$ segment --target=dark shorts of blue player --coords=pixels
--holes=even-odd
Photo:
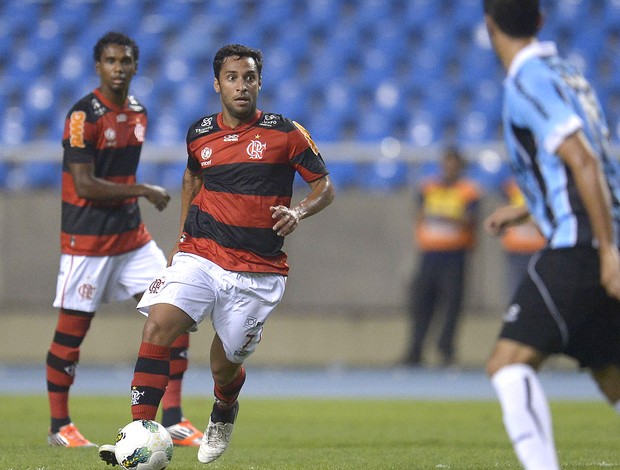
[[[527,273],[514,294],[512,302],[505,315],[500,337],[528,345],[546,354],[565,354],[576,359],[582,367],[596,370],[611,364],[620,365],[620,302],[609,297],[600,283],[599,256],[594,248],[546,249],[532,256]]]

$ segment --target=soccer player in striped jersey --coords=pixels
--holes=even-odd
[[[550,355],[563,354],[575,359],[581,367],[588,370],[611,405],[620,413],[620,258],[618,247],[620,232],[620,178],[609,148],[609,132],[597,97],[587,81],[578,70],[560,57],[553,42],[539,42],[536,37],[543,21],[538,0],[484,0],[485,21],[494,50],[508,73],[504,83],[503,121],[506,145],[515,178],[527,202],[527,206],[499,208],[484,222],[488,231],[497,235],[506,227],[533,217],[546,240],[546,248],[534,255],[505,315],[502,330],[486,367],[501,405],[505,427],[519,460],[526,470],[556,470],[560,468],[553,438],[551,413],[537,371]]]
[[[161,211],[166,207],[171,197],[163,187],[136,182],[136,171],[147,126],[147,114],[142,104],[129,94],[129,87],[138,65],[139,49],[133,40],[123,34],[111,32],[101,38],[94,47],[95,68],[100,79],[99,87],[78,101],[67,114],[63,139],[61,256],[54,307],[59,309],[58,321],[46,361],[46,373],[51,419],[48,443],[54,446],[79,447],[95,445],[82,436],[69,417],[69,391],[74,379],[82,342],[101,303],[123,301],[132,298],[139,300],[157,272],[166,265],[165,256],[152,239],[140,215],[137,198],[143,197]],[[167,426],[177,445],[199,445],[203,434],[181,415],[181,382],[188,364],[187,353],[189,339],[187,334],[179,337],[172,348],[171,381],[164,400],[162,423]]]
[[[204,320],[210,320],[215,330],[210,352],[210,363],[214,384],[215,401],[198,455],[199,462],[208,463],[220,457],[228,446],[239,406],[238,398],[246,377],[244,362],[254,351],[260,341],[265,323],[282,298],[288,273],[287,256],[282,250],[284,238],[296,230],[301,221],[327,207],[334,199],[334,191],[323,159],[307,131],[300,125],[278,114],[264,112],[256,108],[261,85],[262,51],[239,45],[226,45],[217,52],[213,60],[215,90],[220,96],[221,112],[204,116],[190,126],[187,136],[188,163],[183,177],[179,241],[171,256],[168,267],[158,275],[138,305],[138,309],[147,315],[131,388],[133,419],[153,419],[167,384],[170,346],[177,337]],[[299,203],[292,205],[293,183],[296,172],[309,184],[309,193]],[[100,446],[100,458],[111,464],[116,464],[113,445]]]

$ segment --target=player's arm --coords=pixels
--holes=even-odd
[[[298,225],[300,220],[311,216],[319,212],[333,202],[335,195],[335,191],[332,182],[327,174],[321,178],[308,184],[312,191],[292,209],[282,205],[269,207],[272,212],[272,218],[278,220],[272,228],[278,235],[283,237],[293,232]]]
[[[498,236],[504,232],[506,228],[523,223],[529,220],[529,214],[527,206],[524,204],[519,206],[511,205],[507,205],[499,207],[485,219],[484,224],[485,230],[492,235]]]
[[[73,180],[76,192],[79,197],[93,201],[100,201],[121,200],[134,197],[144,197],[160,211],[166,207],[171,197],[166,190],[160,186],[145,184],[129,184],[117,183],[99,178],[94,175],[94,163],[70,163],[69,167]]]
[[[181,235],[184,229],[185,222],[192,202],[202,187],[203,182],[201,173],[194,173],[187,168],[186,168],[182,177],[181,192],[181,207],[180,222],[179,235],[173,248],[168,257],[168,263],[170,264],[174,255],[178,252]]]
[[[556,151],[569,168],[574,179],[580,196],[584,204],[594,235],[598,241],[598,248],[601,267],[601,283],[609,295],[620,299],[620,257],[613,232],[610,197],[598,160],[582,132],[578,131],[566,138]]]

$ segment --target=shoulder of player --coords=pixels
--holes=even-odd
[[[220,130],[217,121],[217,113],[210,115],[204,116],[194,122],[189,126],[187,134],[187,140],[188,142],[207,134]]]
[[[135,96],[131,95],[128,98],[128,107],[133,111],[139,113],[146,113],[146,108]]]
[[[278,130],[285,132],[289,132],[298,129],[294,121],[286,117],[281,114],[264,112],[260,118],[256,123],[256,127]]]
[[[93,91],[80,99],[75,103],[69,111],[67,117],[69,117],[76,112],[84,112],[87,120],[92,122],[96,121],[111,110]],[[142,103],[133,96],[128,96],[128,108],[133,112],[146,114],[146,110]]]

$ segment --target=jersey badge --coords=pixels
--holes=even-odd
[[[204,147],[201,151],[200,156],[201,154],[201,160],[200,164],[202,168],[207,167],[205,166],[210,166],[212,163],[211,156],[212,158],[212,149],[208,147]]]
[[[263,159],[263,153],[266,148],[266,144],[261,142],[258,140],[252,140],[248,145],[246,149],[248,155],[250,159],[254,160],[258,160]],[[260,134],[255,137],[260,138]]]
[[[134,134],[139,143],[143,143],[145,139],[145,134],[146,130],[144,125],[140,122],[137,122],[135,127],[134,130]]]
[[[106,140],[106,146],[109,147],[116,145],[116,134],[115,130],[111,128],[107,128],[104,132],[104,136]]]

